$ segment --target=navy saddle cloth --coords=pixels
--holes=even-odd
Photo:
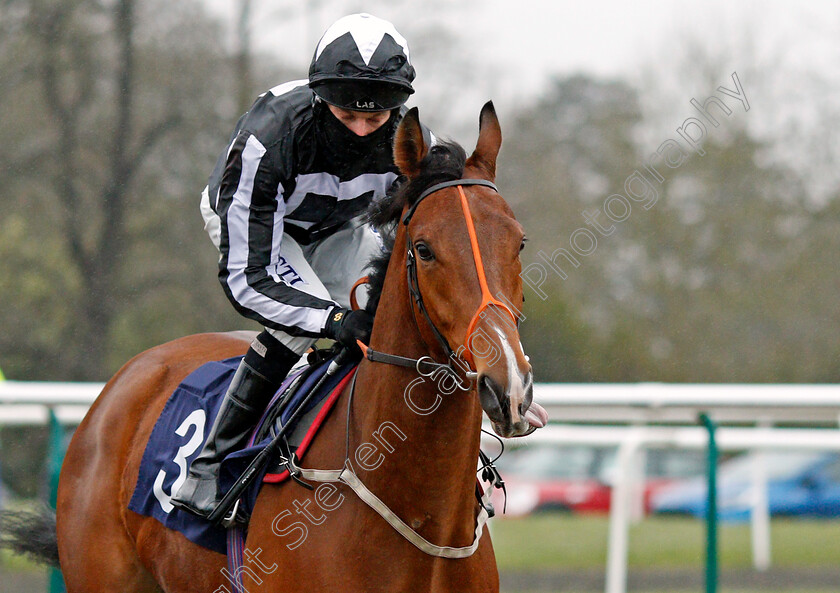
[[[127,508],[141,515],[153,517],[167,527],[180,532],[195,543],[221,553],[226,553],[226,530],[192,514],[171,506],[171,495],[185,481],[190,461],[197,457],[215,418],[224,396],[242,357],[206,363],[187,376],[169,398],[151,433],[142,459],[137,484]],[[263,418],[263,422],[267,421],[284,425],[300,402],[326,370],[328,363],[324,363],[313,370],[283,409],[278,420],[272,410],[279,397],[303,370],[295,372],[284,382]],[[270,435],[258,443],[231,454],[223,461],[219,481],[221,492],[226,492],[254,457],[270,440]],[[336,387],[344,385],[355,365],[347,364],[326,380],[307,406],[308,410],[320,405],[325,409],[314,419],[315,423],[304,440],[307,444],[329,411],[324,402],[331,393],[336,392],[328,401],[333,404],[338,394]],[[241,499],[241,508],[249,517],[266,471],[266,468]],[[301,425],[296,431],[301,432],[305,427]]]

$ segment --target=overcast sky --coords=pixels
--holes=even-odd
[[[800,2],[777,0],[693,0],[689,2],[658,0],[591,0],[571,2],[547,0],[430,0],[437,10],[428,10],[429,3],[412,0],[297,0],[253,0],[253,45],[259,50],[271,52],[305,76],[316,41],[330,24],[345,14],[365,11],[392,21],[414,46],[411,31],[447,28],[479,75],[465,86],[444,77],[449,64],[415,51],[412,58],[418,68],[417,91],[409,104],[421,106],[421,117],[435,129],[468,145],[474,140],[473,119],[486,99],[493,98],[500,113],[510,112],[531,100],[553,76],[583,73],[602,78],[624,78],[640,90],[647,121],[647,143],[663,139],[686,117],[690,98],[704,99],[735,70],[740,73],[753,108],[744,121],[760,136],[773,137],[779,129],[793,130],[774,156],[807,173],[806,177],[814,180],[814,195],[823,195],[840,180],[840,173],[813,161],[813,145],[823,145],[826,151],[840,152],[840,146],[833,139],[833,127],[821,123],[840,119],[840,2],[823,0]],[[699,45],[705,53],[720,61],[721,80],[694,86],[685,83],[688,65],[679,62],[689,44]],[[204,0],[216,11],[231,17],[235,3],[229,0]]]
[[[691,34],[712,45],[737,46],[744,35],[750,35],[762,51],[782,51],[790,58],[812,63],[830,53],[835,54],[826,64],[837,64],[836,39],[840,39],[840,3],[827,1],[798,2],[775,0],[701,0],[685,2],[658,0],[588,0],[582,3],[551,0],[507,0],[437,1],[443,7],[437,15],[429,15],[422,2],[378,2],[309,0],[307,11],[285,9],[286,2],[254,0],[254,42],[257,47],[280,53],[287,62],[304,68],[308,63],[318,36],[337,18],[351,12],[366,11],[393,21],[399,30],[408,29],[412,19],[437,20],[457,34],[480,61],[491,63],[500,75],[497,90],[507,93],[522,89],[532,93],[550,74],[583,71],[604,76],[632,76],[641,64],[649,64],[658,57],[667,58],[668,46]],[[231,0],[207,0],[217,11],[230,11]]]

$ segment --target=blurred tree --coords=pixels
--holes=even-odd
[[[523,336],[541,380],[641,380],[713,382],[816,381],[836,380],[840,371],[840,341],[835,330],[838,320],[835,296],[840,290],[840,268],[836,264],[840,218],[836,199],[816,208],[799,173],[770,158],[770,142],[783,142],[783,138],[757,138],[741,110],[712,132],[704,145],[705,156],[694,155],[675,170],[659,166],[666,178],[657,186],[658,200],[647,210],[635,201],[626,221],[613,223],[601,215],[600,225],[615,227],[609,234],[597,231],[586,213],[602,212],[606,198],[614,193],[626,194],[625,181],[636,171],[643,171],[650,149],[639,150],[636,138],[648,134],[635,90],[626,84],[577,76],[558,80],[536,104],[521,111],[507,131],[499,181],[531,238],[522,262],[541,266],[548,276],[541,287],[545,300],[526,284],[527,304]],[[577,229],[588,229],[598,241],[589,255],[576,254],[571,245]],[[566,275],[563,279],[545,260],[561,248],[577,258],[577,266],[561,255],[555,259]],[[703,81],[713,80],[713,63],[697,70]],[[729,74],[719,75],[716,83],[727,82]]]
[[[240,79],[237,86],[238,96],[237,104],[240,112],[244,113],[250,106],[254,99],[252,89],[252,62],[251,29],[252,0],[239,0],[236,28],[235,71]]]
[[[645,216],[628,221],[639,262],[629,270],[634,297],[621,308],[635,317],[634,331],[657,356],[657,372],[652,378],[664,380],[817,382],[837,380],[840,358],[835,297],[840,287],[840,267],[836,266],[838,218],[838,153],[830,138],[840,113],[836,99],[836,74],[820,60],[804,62],[787,44],[767,45],[766,30],[748,25],[733,37],[716,39],[714,43],[692,31],[675,31],[667,52],[652,56],[638,85],[644,116],[639,135],[649,154],[688,115],[698,115],[688,103],[691,97],[703,102],[720,84],[732,88],[731,74],[736,70],[752,108],[746,113],[739,106],[711,132],[704,157],[696,157],[667,176],[660,202]],[[836,24],[822,23],[813,30],[813,43],[834,38]]]
[[[778,347],[779,352],[767,363],[773,365],[779,381],[840,383],[840,307],[836,304],[840,293],[840,267],[837,262],[840,251],[840,194],[836,194],[825,205],[811,211],[800,211],[777,222],[785,240],[785,247],[779,258],[779,264],[774,281],[777,297],[773,304],[778,318],[779,333],[784,337]]]
[[[695,156],[668,177],[662,185],[662,197],[654,207],[627,221],[633,235],[628,241],[642,251],[641,265],[632,270],[633,295],[621,305],[638,320],[634,327],[658,362],[654,380],[703,382],[714,381],[752,382],[793,380],[783,372],[782,358],[797,356],[783,328],[784,318],[792,313],[780,309],[780,268],[786,257],[791,222],[804,213],[800,206],[801,187],[796,180],[775,168],[758,164],[761,145],[743,129],[732,131],[726,138],[705,143],[705,156]]]
[[[563,279],[543,260],[560,248],[573,253],[569,238],[579,228],[589,229],[584,212],[594,212],[613,188],[622,188],[625,177],[636,167],[637,155],[633,140],[634,129],[641,118],[635,90],[620,81],[601,81],[580,75],[566,79],[556,78],[548,91],[539,101],[516,114],[512,123],[505,125],[504,155],[500,160],[499,181],[503,192],[525,228],[530,241],[523,255],[523,265],[538,264],[548,273],[542,289],[548,297],[544,299],[526,284],[526,321],[523,325],[523,340],[534,362],[539,381],[629,381],[643,378],[647,358],[611,308],[615,288],[607,269],[620,255],[620,228],[611,236],[599,239],[594,252],[587,257],[578,256],[579,267],[575,267],[561,256],[557,260],[568,277]],[[609,223],[602,215],[601,224]]]
[[[230,53],[219,43],[221,26],[206,17],[201,3],[122,0],[106,3],[95,0],[11,0],[0,6],[0,67],[3,73],[0,100],[5,115],[0,125],[0,179],[4,216],[0,223],[0,258],[4,262],[0,282],[0,358],[9,377],[27,379],[104,380],[137,351],[190,332],[246,326],[226,301],[215,279],[216,256],[203,231],[197,205],[199,193],[239,114]],[[250,84],[268,84],[262,78]]]
[[[839,245],[830,233],[838,231],[836,152],[817,141],[837,120],[836,100],[826,101],[830,73],[818,65],[791,64],[785,50],[758,51],[754,31],[747,30],[734,44],[710,44],[703,38],[681,35],[666,69],[659,61],[647,70],[643,93],[645,145],[655,146],[665,138],[658,136],[694,111],[687,103],[693,97],[701,101],[721,85],[732,88],[732,71],[736,71],[751,102],[749,113],[736,104],[717,129],[710,129],[704,156],[695,155],[676,171],[667,172],[661,199],[651,211],[628,221],[633,243],[640,254],[638,265],[631,269],[633,296],[621,308],[635,317],[634,330],[657,359],[655,380],[761,382],[814,382],[836,380],[840,366],[835,295],[840,287],[840,268],[831,260]],[[814,122],[814,130],[800,124],[803,120]]]

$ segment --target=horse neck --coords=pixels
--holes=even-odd
[[[482,411],[474,391],[444,394],[432,378],[423,378],[413,369],[364,361],[358,372],[352,420],[352,437],[355,443],[356,467],[365,482],[405,521],[433,541],[443,541],[448,545],[466,545],[472,541],[476,502],[474,494]],[[443,362],[443,356],[438,345],[421,334],[418,325],[427,323],[420,314],[415,321],[407,286],[403,229],[399,231],[395,244],[395,252],[390,261],[377,313],[370,346],[374,350],[416,358],[427,355]],[[358,466],[359,443],[372,443],[384,458],[381,465],[370,471]],[[371,454],[370,447],[362,455]],[[381,458],[372,454],[373,461]]]

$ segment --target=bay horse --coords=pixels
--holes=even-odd
[[[498,575],[490,534],[486,531],[476,539],[476,474],[483,409],[501,437],[519,436],[530,429],[525,413],[532,399],[532,370],[523,351],[515,321],[523,299],[519,253],[524,240],[523,229],[493,185],[502,132],[491,102],[481,110],[478,143],[469,159],[456,143],[425,144],[416,108],[409,111],[399,125],[394,141],[395,162],[408,182],[373,214],[375,225],[391,229],[394,247],[379,279],[377,311],[369,351],[417,359],[446,361],[447,347],[467,355],[471,384],[451,393],[416,369],[363,359],[357,370],[353,392],[347,387],[300,465],[304,468],[341,469],[349,452],[359,480],[416,534],[438,546],[467,547],[476,540],[475,553],[456,559],[428,555],[409,542],[343,483],[311,491],[291,482],[281,487],[265,485],[259,495],[248,527],[242,583],[248,592],[378,591],[481,592],[499,591]],[[219,593],[236,591],[225,574],[226,556],[198,546],[153,519],[127,510],[147,440],[170,394],[184,377],[205,362],[244,354],[250,336],[233,333],[189,336],[148,350],[128,362],[108,383],[73,436],[61,472],[56,512],[58,554],[68,593]],[[481,345],[467,343],[478,335]]]

